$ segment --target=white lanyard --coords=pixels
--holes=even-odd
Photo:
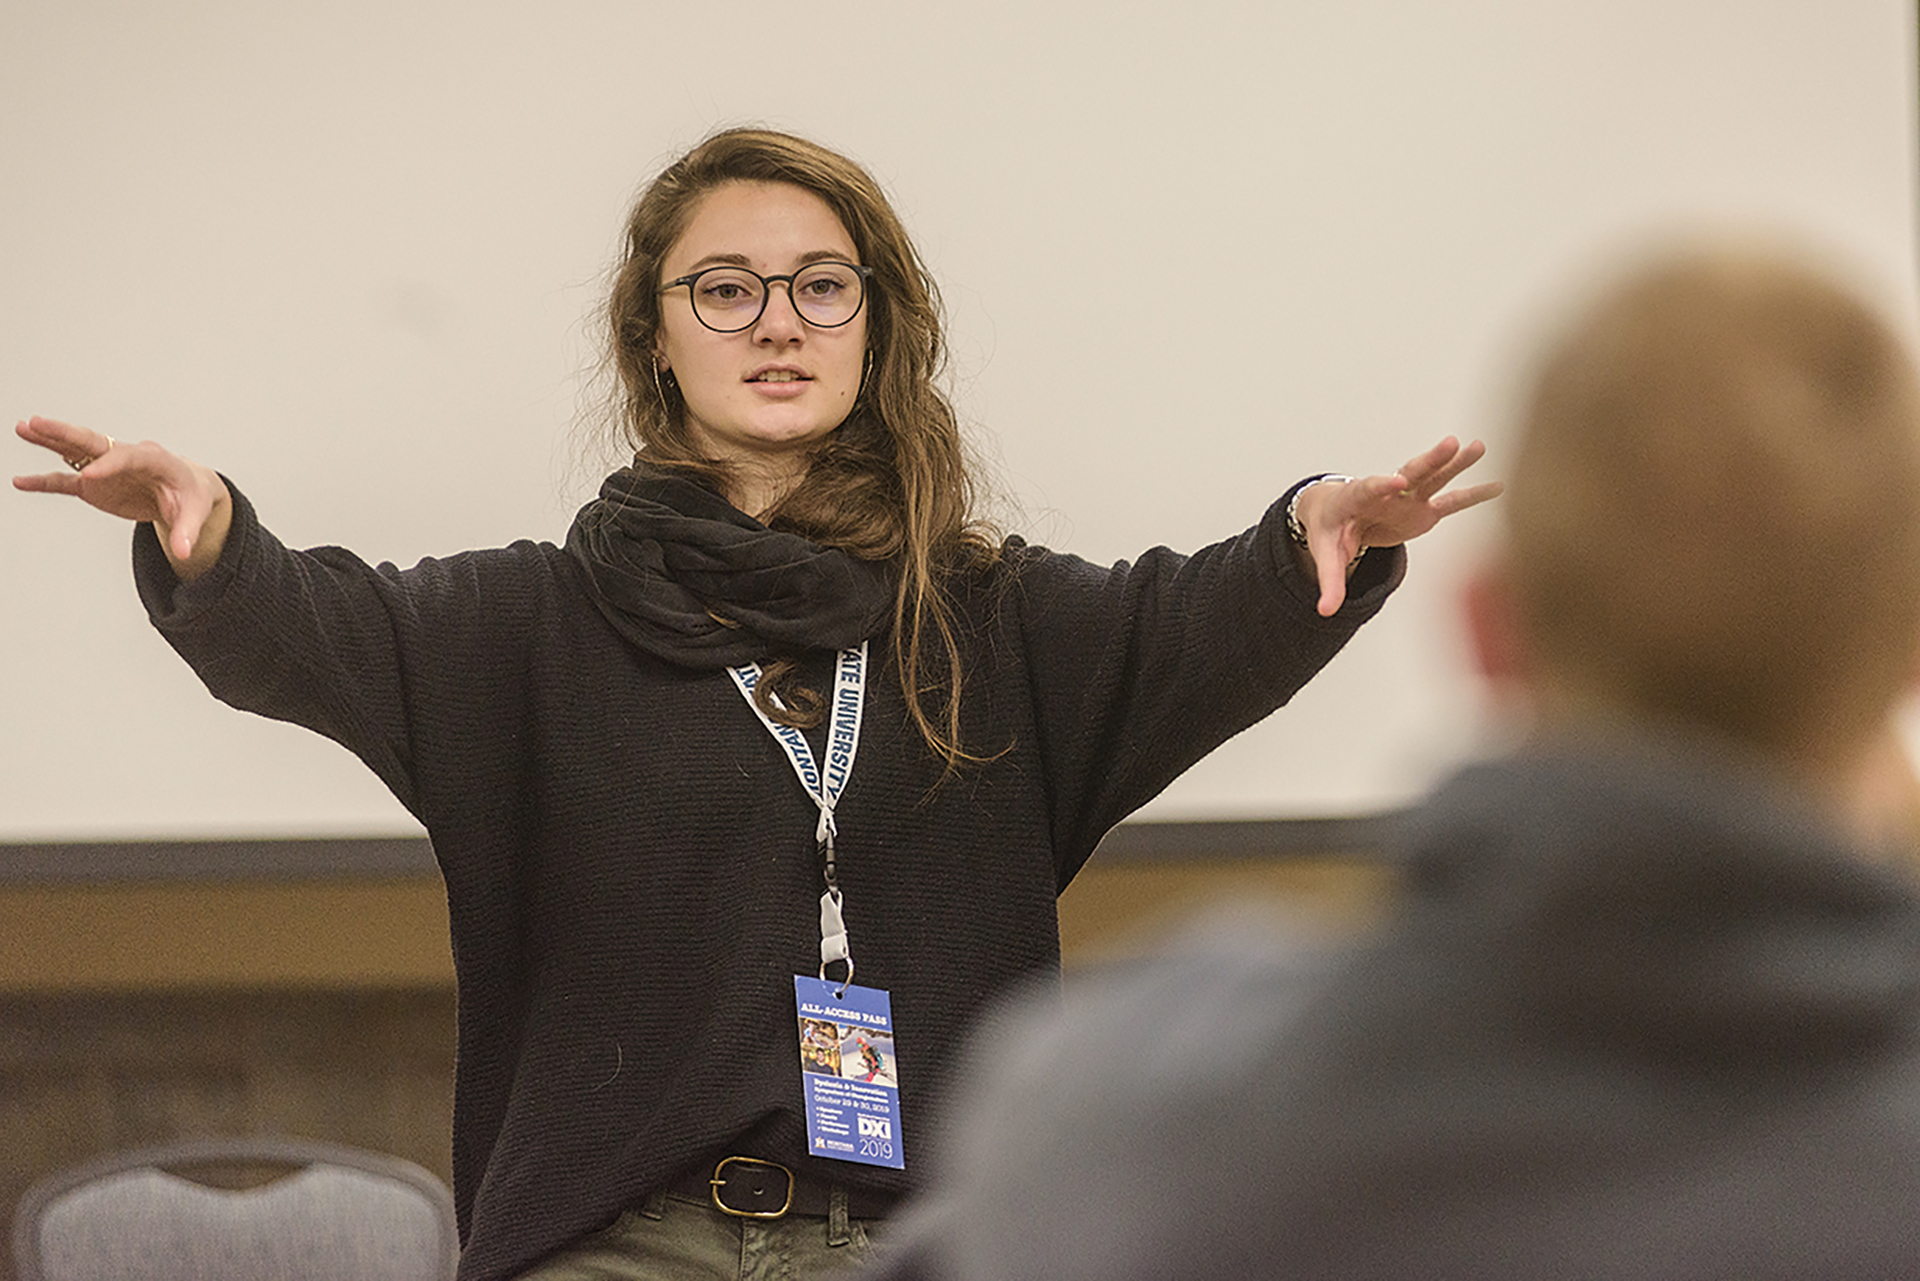
[[[804,790],[821,812],[815,834],[823,862],[826,890],[821,899],[821,979],[825,981],[827,965],[843,960],[848,968],[843,982],[850,983],[854,969],[842,911],[843,898],[837,883],[834,845],[836,830],[833,811],[850,776],[859,740],[867,669],[868,645],[864,640],[858,647],[842,649],[837,656],[824,773],[816,764],[812,750],[799,729],[774,722],[753,698],[762,673],[758,665],[749,663],[728,670],[753,711],[785,751]]]

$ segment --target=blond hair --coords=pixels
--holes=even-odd
[[[1544,678],[1590,701],[1703,726],[1769,751],[1807,754],[1852,750],[1882,731],[1888,707],[1913,680],[1920,643],[1920,390],[1911,356],[1886,322],[1831,275],[1779,251],[1721,247],[1670,253],[1628,276],[1577,318],[1544,358],[1524,416],[1506,506],[1513,576],[1523,622]]]

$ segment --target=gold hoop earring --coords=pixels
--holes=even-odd
[[[656,386],[656,390],[663,412],[670,412],[670,407],[662,380],[660,367],[656,364],[652,366],[653,378]],[[673,376],[669,369],[668,374],[669,379]]]

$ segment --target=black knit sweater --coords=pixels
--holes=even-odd
[[[963,588],[966,745],[994,759],[948,780],[912,725],[891,663],[875,662],[857,764],[837,812],[841,882],[861,983],[890,990],[898,1037],[905,1172],[807,1157],[791,976],[817,969],[820,874],[812,840],[817,811],[725,672],[681,670],[630,648],[588,601],[579,565],[557,546],[525,542],[395,569],[332,547],[293,553],[271,536],[236,489],[232,530],[217,567],[191,584],[178,583],[147,525],[135,537],[136,580],[154,623],[223,702],[326,733],[365,760],[427,829],[446,881],[460,1004],[453,1163],[466,1281],[507,1276],[599,1227],[700,1160],[734,1151],[769,1157],[862,1188],[909,1187],[915,1141],[972,1015],[1013,984],[1058,970],[1056,897],[1109,829],[1215,746],[1283,704],[1381,605],[1404,571],[1404,553],[1372,552],[1356,572],[1349,603],[1331,620],[1315,614],[1315,585],[1297,569],[1278,505],[1250,532],[1185,558],[1159,548],[1109,569],[1012,541],[999,567]]]

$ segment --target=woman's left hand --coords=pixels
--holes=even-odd
[[[1304,532],[1321,591],[1317,609],[1322,616],[1332,616],[1344,602],[1348,568],[1366,548],[1399,545],[1430,530],[1443,518],[1486,501],[1502,493],[1503,483],[1495,481],[1446,491],[1447,484],[1485,455],[1485,445],[1478,440],[1463,446],[1451,435],[1389,476],[1371,476],[1342,483],[1316,483],[1300,493],[1294,512]]]

